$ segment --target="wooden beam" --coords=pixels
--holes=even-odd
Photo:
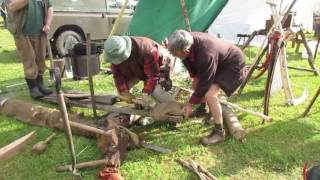
[[[33,131],[28,134],[16,140],[4,147],[0,149],[0,162],[3,161],[7,160],[11,158],[16,155],[24,149],[26,145],[32,141],[36,136],[36,132],[34,131]]]

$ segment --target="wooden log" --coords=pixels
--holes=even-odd
[[[23,150],[27,144],[31,142],[36,136],[36,132],[34,131],[33,131],[28,134],[18,139],[4,147],[0,149],[0,161],[2,161],[7,160],[11,158]]]
[[[65,130],[62,121],[62,117],[60,111],[55,109],[51,109],[20,100],[16,99],[8,99],[1,109],[0,113],[8,116],[12,116],[19,120],[29,124],[39,126],[52,128],[56,128],[60,130]],[[95,124],[82,117],[72,114],[68,114],[71,124],[70,124],[73,132],[79,135],[90,137],[96,137],[97,134],[112,137],[110,132],[99,129],[97,127]]]
[[[219,99],[219,102],[222,104],[228,105],[229,106],[241,112],[242,112],[256,116],[257,116],[267,121],[270,121],[272,118],[269,116],[267,116],[259,112],[257,112],[243,108],[236,104],[225,101],[226,100]],[[186,92],[193,93],[193,91],[189,89],[180,87],[175,87],[178,89],[182,90]]]
[[[107,164],[107,162],[104,158],[103,160],[96,160],[87,162],[79,163],[76,165],[77,170],[78,169],[90,168],[94,167]],[[70,171],[72,170],[72,165],[62,165],[64,166],[60,166],[56,168],[56,170],[57,172]]]
[[[245,129],[243,129],[236,115],[230,107],[224,104],[222,104],[222,112],[223,120],[227,126],[232,137],[233,137],[237,140],[241,141],[242,143],[245,139],[246,133]]]

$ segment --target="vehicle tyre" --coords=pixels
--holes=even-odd
[[[55,43],[55,47],[57,51],[58,55],[62,57],[68,54],[69,50],[72,50],[73,46],[78,43],[84,41],[84,39],[81,35],[80,33],[70,30],[66,30],[68,31],[64,31],[57,36]]]

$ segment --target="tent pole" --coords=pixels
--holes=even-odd
[[[188,14],[185,2],[185,0],[180,0],[182,8],[182,10],[185,22],[186,28],[187,31],[191,32],[190,20]]]

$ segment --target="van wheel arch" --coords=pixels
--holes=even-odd
[[[85,40],[85,36],[83,31],[80,27],[72,25],[65,25],[67,26],[60,27],[55,33],[53,37],[52,48],[54,52],[53,52],[55,56],[57,55],[60,57],[66,56],[67,52],[66,46],[70,46],[70,43],[73,44],[77,42],[84,42]]]

